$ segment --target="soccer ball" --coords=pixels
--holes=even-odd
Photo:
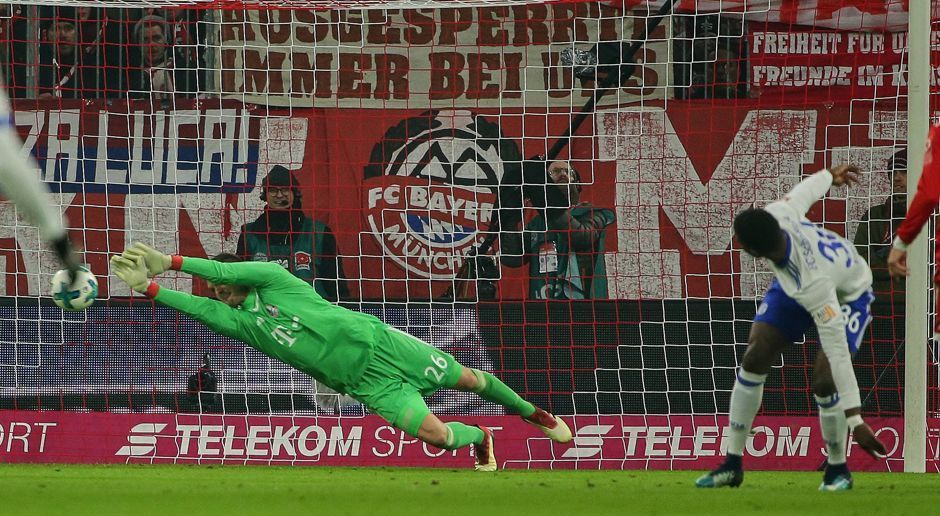
[[[80,311],[91,305],[97,296],[98,292],[98,284],[95,275],[86,269],[82,268],[77,271],[75,284],[78,288],[71,288],[68,270],[60,270],[52,277],[52,293],[53,301],[61,308],[68,311]]]

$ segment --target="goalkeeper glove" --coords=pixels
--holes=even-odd
[[[112,270],[115,275],[129,286],[134,291],[140,293],[145,293],[150,283],[147,273],[147,269],[143,259],[139,257],[132,259],[128,257],[115,255],[111,259]]]
[[[145,265],[147,273],[152,277],[163,273],[171,267],[171,257],[156,250],[142,243],[138,242],[124,250],[123,256],[132,260],[141,259]]]

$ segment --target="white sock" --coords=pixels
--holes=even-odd
[[[836,465],[844,464],[846,460],[846,448],[848,429],[845,415],[843,410],[838,409],[839,395],[836,393],[828,397],[815,396],[816,402],[819,408],[820,425],[822,434],[826,445],[828,456],[827,460],[829,464]]]
[[[756,374],[739,369],[730,399],[729,416],[729,428],[728,453],[739,456],[743,455],[744,447],[754,419],[761,405],[763,388],[767,375]]]

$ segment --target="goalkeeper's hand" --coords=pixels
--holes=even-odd
[[[132,260],[141,259],[143,262],[150,277],[156,276],[163,273],[171,267],[171,257],[156,250],[138,241],[124,251],[123,256]]]
[[[871,427],[867,423],[862,423],[852,428],[852,434],[855,440],[862,448],[866,452],[873,457],[877,459],[884,457],[887,453],[886,447],[878,438],[874,433]]]
[[[134,291],[140,293],[145,293],[150,283],[148,276],[147,266],[141,257],[132,258],[128,257],[115,255],[110,260],[113,274],[123,281]]]

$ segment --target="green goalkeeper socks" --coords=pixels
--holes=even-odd
[[[449,422],[444,425],[448,428],[446,441],[443,448],[449,450],[455,450],[466,446],[470,444],[478,444],[482,443],[484,437],[484,433],[479,427],[471,426],[458,422]]]
[[[473,390],[483,399],[503,406],[514,411],[523,417],[527,417],[531,415],[535,412],[535,406],[525,400],[509,387],[493,375],[489,373],[475,369],[470,369],[477,380],[477,388]]]

